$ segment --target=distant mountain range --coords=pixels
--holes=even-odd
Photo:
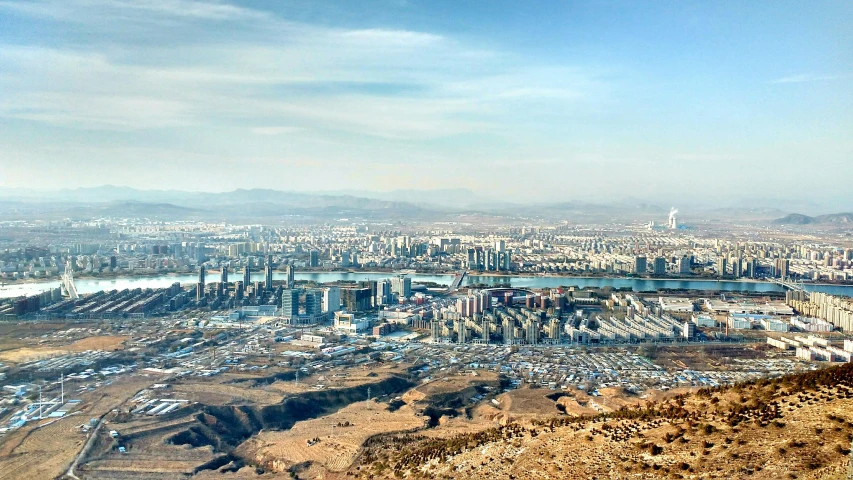
[[[853,223],[853,213],[841,213],[812,216],[794,213],[774,220],[773,223],[783,225],[798,225],[821,224],[842,224]]]
[[[109,217],[132,218],[153,218],[166,220],[195,219],[238,221],[264,220],[273,217],[312,217],[326,219],[347,218],[467,221],[477,216],[523,219],[527,221],[538,219],[587,223],[666,221],[670,207],[636,198],[560,201],[557,196],[553,202],[520,203],[479,195],[466,189],[400,190],[382,192],[354,190],[326,192],[293,192],[268,189],[239,189],[228,192],[194,192],[171,190],[143,190],[121,186],[105,186],[47,191],[19,188],[0,188],[0,218],[21,219],[33,218],[72,219]],[[785,224],[837,223],[850,222],[853,214],[838,214],[813,217],[797,214],[786,215],[789,211],[760,206],[742,207],[704,208],[688,205],[679,216],[680,223],[740,221]]]
[[[0,189],[0,213],[13,218],[41,216],[49,218],[116,217],[147,217],[165,219],[203,218],[208,219],[245,219],[288,216],[310,216],[326,218],[345,217],[389,217],[420,215],[430,213],[428,209],[406,202],[387,201],[344,195],[329,195],[280,191],[264,189],[242,189],[220,193],[153,190],[139,190],[127,187],[104,186],[91,188],[69,189],[47,192],[18,189]]]

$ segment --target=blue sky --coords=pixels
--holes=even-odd
[[[0,0],[0,186],[49,188],[114,184],[137,187],[216,191],[255,187],[294,190],[468,188],[482,195],[517,200],[576,200],[596,202],[632,197],[657,201],[706,201],[728,206],[745,198],[771,199],[800,194],[853,207],[853,28],[853,2],[536,2],[475,1],[213,2],[194,0]]]

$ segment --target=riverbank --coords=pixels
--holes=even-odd
[[[733,279],[699,276],[666,276],[662,277],[623,275],[577,275],[553,273],[497,272],[476,272],[468,271],[468,277],[505,278],[532,278],[594,280],[678,281],[682,282],[728,282],[766,284],[775,284],[769,280],[744,278]],[[294,273],[298,275],[365,275],[372,276],[381,275],[389,277],[402,274],[415,278],[420,277],[452,277],[458,272],[441,272],[419,271],[401,273],[393,270],[365,270],[347,269],[321,270],[299,270]],[[168,277],[181,278],[198,275],[197,271],[189,270],[184,272],[160,272],[126,271],[96,275],[75,273],[75,281],[82,280],[107,281],[112,280],[140,278],[161,278]],[[0,287],[41,283],[60,283],[60,276],[7,280],[0,280]],[[824,286],[853,287],[853,282],[803,282],[803,285]],[[242,279],[242,269],[228,272],[233,281],[238,281],[238,276]],[[207,270],[209,281],[217,281],[214,277],[220,274],[221,270]],[[264,273],[260,268],[252,271],[253,277]],[[275,277],[285,274],[283,270],[274,270]]]
[[[752,294],[785,292],[785,287],[771,282],[747,279],[733,280],[721,280],[697,278],[656,278],[535,275],[485,275],[469,274],[463,286],[481,285],[488,287],[509,285],[513,287],[531,289],[564,287],[630,289],[637,292],[676,291],[689,291],[706,292],[710,295],[716,292],[748,293]],[[78,293],[83,294],[105,291],[129,289],[165,288],[179,282],[185,289],[196,284],[198,273],[177,273],[171,272],[157,275],[145,275],[74,278]],[[348,283],[366,280],[388,279],[392,274],[388,272],[368,272],[351,270],[340,272],[296,272],[295,280],[326,284],[337,282]],[[0,298],[5,298],[36,294],[59,286],[59,279],[0,286]],[[431,275],[415,273],[410,275],[414,283],[450,285],[454,278],[452,274]],[[853,296],[853,286],[803,284],[804,289],[839,295]],[[256,271],[252,273],[251,281],[265,281],[264,272]],[[274,280],[280,282],[286,280],[286,273],[276,270],[273,275]],[[214,284],[218,279],[218,275],[210,274],[207,281]],[[242,277],[239,271],[230,278],[235,281]]]

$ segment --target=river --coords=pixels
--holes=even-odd
[[[466,283],[494,285],[509,283],[513,287],[542,288],[563,286],[631,288],[635,291],[654,291],[660,289],[678,289],[719,290],[739,292],[784,292],[783,287],[769,282],[674,279],[657,279],[539,276],[486,276],[468,275]],[[98,279],[94,278],[81,278],[75,280],[78,292],[84,294],[103,290],[143,288],[164,288],[177,281],[184,285],[196,284],[198,274],[167,274],[153,276],[123,277]],[[394,275],[387,273],[315,272],[295,273],[296,280],[312,280],[319,283],[338,281],[380,280]],[[0,299],[38,293],[59,285],[59,280],[14,284],[0,286]],[[804,288],[810,291],[818,291],[839,295],[853,296],[853,286],[805,284]],[[453,275],[410,274],[414,282],[432,282],[448,285],[453,281]],[[255,272],[252,276],[252,281],[264,281],[263,272]],[[207,282],[217,282],[220,278],[216,272],[207,276]],[[242,279],[242,274],[237,272],[231,274],[229,279],[233,282]],[[282,272],[274,272],[274,280],[284,280],[286,275]]]

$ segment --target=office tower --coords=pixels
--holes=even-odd
[[[341,252],[341,267],[344,268],[350,267],[351,264],[350,259],[350,253],[347,251],[343,252]]]
[[[333,287],[329,287],[324,290],[323,299],[323,312],[335,312],[340,310],[341,304],[341,292],[339,287]]]
[[[265,274],[265,290],[272,291],[273,280],[272,257],[271,255],[268,255],[267,258]]]
[[[377,283],[376,287],[375,302],[374,300],[375,305],[386,305],[390,303],[390,298],[392,291],[391,285],[391,281],[387,279],[383,279]]]
[[[506,248],[504,240],[497,240],[495,243],[495,250],[500,253],[501,253],[505,252],[505,248]]]
[[[662,257],[656,257],[654,260],[654,275],[658,276],[662,276],[666,274],[666,259]]]
[[[235,296],[237,300],[242,300],[244,296],[244,283],[240,281],[239,281],[235,283]]]
[[[634,260],[634,266],[633,273],[641,275],[647,273],[647,260],[645,256],[636,256]]]
[[[346,309],[350,312],[354,312],[368,310],[370,307],[370,288],[347,288],[342,290],[341,300]]]
[[[290,289],[295,288],[295,270],[292,265],[288,264],[286,267],[286,281],[285,288]]]
[[[378,282],[371,280],[358,281],[358,286],[361,288],[368,288],[370,291],[370,306],[375,307],[379,305],[376,300],[378,288]]]
[[[299,291],[294,289],[283,290],[281,300],[282,316],[288,318],[293,318],[299,315]]]
[[[322,312],[324,292],[318,289],[311,289],[306,292],[305,297],[305,310],[307,315],[320,315]]]
[[[309,253],[309,266],[313,268],[318,267],[319,265],[319,251],[315,250],[311,250]]]
[[[197,297],[197,301],[200,301],[204,297],[205,283],[205,268],[202,264],[200,267],[198,281],[196,290]]]
[[[690,258],[685,255],[679,261],[679,274],[691,274],[691,265]]]
[[[117,260],[115,256],[111,256],[110,259],[110,267],[111,269],[115,269],[117,266]]]
[[[727,261],[725,257],[719,257],[717,260],[717,264],[716,268],[717,272],[717,275],[721,277],[726,275],[727,273]]]
[[[392,292],[399,296],[399,297],[408,298],[411,296],[411,278],[402,275],[392,278]]]
[[[503,320],[502,329],[504,344],[510,345],[514,343],[514,334],[515,322],[509,316],[505,316]]]
[[[221,266],[221,272],[220,283],[218,289],[218,296],[222,297],[227,293],[228,277],[228,266]]]
[[[511,262],[512,254],[511,250],[508,250],[502,254],[503,256],[503,270],[506,271],[510,271],[511,269]]]

